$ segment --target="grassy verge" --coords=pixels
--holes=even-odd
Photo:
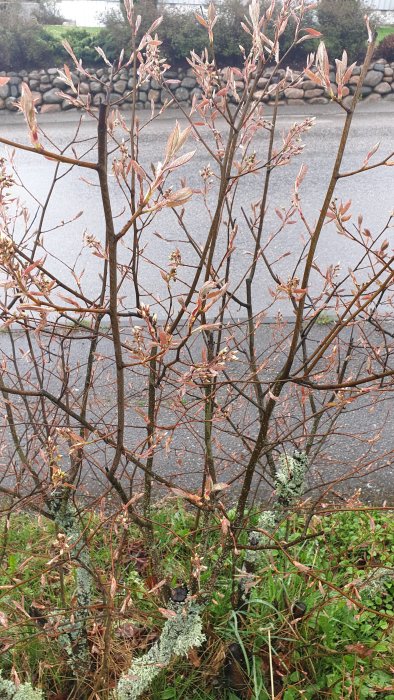
[[[103,28],[101,27],[78,27],[58,25],[45,25],[45,30],[49,33],[56,38],[61,38],[65,35],[69,35],[71,32],[81,30],[85,31],[90,33],[93,38],[98,35]],[[380,42],[387,36],[394,33],[394,25],[387,25],[381,26],[378,30],[378,42]]]
[[[383,26],[378,29],[378,43],[379,43],[387,36],[391,34],[394,34],[394,25],[386,25],[388,26]]]
[[[45,25],[45,30],[49,33],[56,38],[61,38],[65,35],[70,35],[73,31],[77,31],[83,29],[83,31],[89,32],[93,38],[101,31],[101,27],[78,27],[58,25]]]
[[[249,580],[249,610],[234,612],[231,598],[240,583],[242,559],[229,557],[223,564],[221,577],[204,611],[205,646],[161,673],[145,700],[271,700],[274,696],[286,700],[343,700],[394,700],[393,667],[394,630],[394,530],[392,512],[367,511],[322,513],[307,523],[306,516],[292,515],[276,534],[276,542],[297,540],[303,531],[311,538],[284,550],[280,548],[256,554],[255,573]],[[76,560],[49,520],[19,513],[0,521],[0,667],[7,678],[14,669],[22,680],[30,680],[44,689],[44,698],[68,698],[68,673],[59,639],[59,625],[72,624],[75,601]],[[96,697],[107,698],[133,656],[143,654],[158,637],[165,621],[158,595],[161,582],[154,579],[148,554],[138,532],[120,516],[110,520],[93,513],[83,516],[84,535],[89,546],[94,576],[93,598],[89,618],[92,687],[101,672],[107,629],[110,633],[108,679]],[[221,545],[218,528],[207,528],[200,542],[194,540],[192,515],[179,504],[161,506],[153,514],[157,553],[162,564],[162,573],[174,587],[189,579],[191,557],[198,555],[201,589],[207,585]],[[111,603],[108,607],[108,591],[112,589]]]

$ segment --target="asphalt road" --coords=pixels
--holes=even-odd
[[[314,501],[318,493],[326,493],[326,499],[350,496],[359,488],[363,500],[376,505],[385,502],[394,505],[394,414],[392,410],[392,392],[387,390],[377,395],[375,400],[367,395],[346,406],[341,415],[334,409],[327,411],[317,429],[308,472],[306,496]],[[180,410],[178,396],[181,386],[173,376],[165,384],[156,419],[159,426],[169,426],[178,422],[176,430],[165,434],[172,437],[168,445],[163,441],[155,454],[155,470],[181,487],[192,490],[200,488],[204,469],[204,418],[198,398],[200,393],[191,387],[182,399],[182,406]],[[87,419],[105,434],[113,434],[116,423],[116,394],[112,342],[104,337],[100,341],[97,349],[95,389],[88,403]],[[129,449],[138,453],[146,437],[146,424],[144,418],[148,404],[146,372],[140,369],[126,372],[126,422],[125,443]],[[216,418],[214,425],[214,451],[218,480],[228,482],[241,473],[248,460],[248,453],[237,435],[226,422]],[[16,429],[24,446],[28,446],[31,464],[45,482],[47,470],[38,436],[43,429],[44,422],[36,399],[29,399],[27,406],[20,397],[10,397],[15,408]],[[279,402],[272,419],[272,439],[278,438],[282,450],[292,451],[296,445],[303,450],[311,432],[312,422],[301,420],[300,398],[294,398],[283,405]],[[79,492],[89,497],[96,497],[108,491],[108,481],[103,467],[112,462],[113,450],[93,440],[86,448]],[[89,346],[88,334],[81,331],[76,339],[62,344],[68,367],[68,394],[71,405],[78,414]],[[15,472],[12,465],[19,462],[7,423],[4,403],[0,396],[0,483],[9,488],[18,481],[22,492],[30,492],[25,470]],[[0,354],[12,375],[13,357],[18,359],[18,370],[24,387],[36,386],[35,376],[31,371],[31,356],[23,332],[14,332],[11,339],[7,333],[0,333]],[[37,356],[42,350],[45,361],[45,387],[52,395],[64,398],[59,347],[50,337],[42,338],[39,345],[33,335],[30,340]],[[232,422],[244,436],[255,437],[258,429],[256,410],[241,400],[229,405]],[[261,324],[256,335],[256,347],[263,357],[269,356],[276,342],[278,332],[274,324]],[[264,471],[264,478],[259,478],[266,465],[264,459],[253,483],[260,499],[268,500],[273,490],[268,471]],[[136,490],[143,476],[129,464],[123,473],[122,482],[127,489],[132,481]],[[56,426],[64,426],[64,417],[50,402],[46,402],[46,420]],[[312,348],[325,337],[330,328],[316,325],[309,341]],[[262,380],[267,382],[279,368],[282,361],[278,352],[267,371],[262,373]],[[59,453],[63,456],[60,464],[67,473],[69,468],[68,447],[60,438]],[[239,381],[243,372],[243,362],[233,366],[230,375],[233,381]],[[314,394],[318,409],[328,402],[331,392]],[[226,496],[232,500],[239,489],[242,479],[234,483]],[[228,398],[225,385],[218,395],[218,404],[225,406]],[[190,350],[195,357],[201,356],[201,336]],[[348,372],[352,372],[365,359],[362,352],[357,361],[357,353]],[[348,342],[349,332],[344,330],[341,342]],[[78,431],[78,423],[71,419],[70,427]],[[394,332],[392,323],[387,325],[387,330]],[[276,460],[280,450],[274,450]]]
[[[311,477],[311,484],[323,484],[341,477],[345,462],[363,465],[346,488],[347,493],[361,485],[363,497],[376,503],[387,499],[394,503],[394,451],[391,403],[388,396],[373,412],[368,406],[359,415],[347,410],[337,427],[335,437],[324,461],[317,464]],[[316,116],[316,126],[306,135],[304,153],[287,168],[278,169],[273,178],[267,230],[277,222],[274,208],[289,205],[293,182],[302,162],[307,163],[309,168],[302,190],[305,213],[312,222],[316,218],[323,200],[343,122],[343,114],[333,105],[321,106],[283,107],[280,118],[280,131],[306,116]],[[52,271],[67,279],[67,265],[74,266],[85,230],[103,240],[103,218],[98,188],[83,180],[81,171],[75,169],[57,184],[45,218],[45,248],[55,256]],[[344,200],[351,198],[354,220],[362,211],[366,226],[374,233],[383,228],[394,205],[394,172],[392,168],[379,168],[370,173],[341,181],[336,196]],[[379,102],[360,106],[354,122],[345,156],[343,168],[349,170],[360,167],[369,149],[380,140],[382,158],[393,150],[394,103]],[[169,253],[176,245],[182,248],[184,237],[170,211],[162,211],[145,235],[145,255],[166,267]],[[21,179],[29,189],[31,210],[33,200],[45,201],[55,165],[39,156],[18,152],[15,156],[15,163]],[[145,168],[162,158],[166,136],[170,133],[177,113],[173,111],[148,126],[141,134],[140,155]],[[339,263],[345,271],[358,259],[354,248],[347,238],[333,234],[333,229],[327,227],[317,251],[317,260],[321,266]],[[48,135],[63,149],[71,140],[79,118],[75,112],[52,115],[41,115],[38,120]],[[201,465],[194,456],[190,436],[180,434],[172,454],[189,453],[184,462],[184,484],[194,488],[200,478]],[[82,253],[75,266],[77,272],[86,267],[82,282],[86,294],[92,298],[98,290],[98,274],[102,261]],[[28,143],[24,122],[20,116],[0,113],[0,135],[24,143]],[[208,223],[199,203],[191,201],[184,219],[193,235],[200,242],[204,241]],[[295,254],[302,244],[302,230],[297,225],[271,245],[272,258],[279,257],[288,250]],[[201,185],[199,171],[210,161],[199,143],[189,146],[197,149],[195,157],[181,172],[193,188]],[[246,208],[260,197],[261,186],[252,176],[240,184],[240,205]],[[241,225],[233,274],[240,276],[245,265],[244,254],[252,246],[247,232]],[[153,267],[146,264],[142,271],[145,287],[160,293],[161,279]],[[84,141],[77,146],[79,153],[85,149],[89,139],[95,137],[95,122],[90,120],[83,122],[78,138]],[[123,201],[113,186],[114,211],[122,222]],[[293,258],[287,256],[277,266],[284,279],[289,275]],[[269,280],[261,268],[258,290],[264,300]],[[129,426],[141,430],[132,400],[130,404]],[[111,383],[107,380],[102,399],[113,405]],[[71,365],[76,366],[87,349],[82,342]],[[12,354],[4,334],[0,339],[0,352]],[[74,222],[60,228],[61,221],[73,218],[80,210],[83,214]],[[371,433],[380,433],[379,443],[368,444]],[[170,474],[174,464],[169,460],[167,466],[163,461],[163,473]],[[95,488],[88,473],[85,477],[86,489]],[[138,409],[138,382],[132,387]],[[134,304],[128,287],[126,305]],[[286,302],[279,302],[279,309],[286,315]],[[262,330],[262,337],[269,338],[267,327]],[[356,431],[361,437],[356,441],[351,438]],[[171,243],[163,242],[162,237],[171,238]],[[0,155],[7,150],[0,146]],[[257,146],[264,147],[260,138]],[[236,213],[241,221],[239,208]]]
[[[269,206],[266,219],[267,237],[278,227],[278,219],[274,209],[289,206],[294,179],[302,163],[308,164],[308,172],[301,190],[304,211],[311,224],[316,218],[323,201],[344,120],[344,113],[335,105],[308,105],[295,108],[284,106],[280,112],[279,134],[306,116],[316,117],[316,124],[304,137],[305,151],[287,167],[277,169],[272,178]],[[87,183],[81,176],[96,184],[95,175],[75,169],[56,184],[44,222],[46,249],[56,257],[52,262],[53,271],[66,278],[70,275],[64,265],[74,265],[85,230],[103,241],[103,216],[98,188]],[[374,234],[384,227],[393,208],[394,196],[394,169],[386,167],[340,181],[335,195],[344,201],[352,199],[351,213],[355,222],[361,212],[364,216],[364,223]],[[394,148],[394,102],[360,104],[354,120],[342,168],[347,171],[360,167],[369,149],[380,140],[381,146],[377,158],[387,156]],[[166,267],[175,242],[184,254],[190,256],[190,250],[172,212],[164,209],[144,233],[145,256]],[[241,180],[235,213],[240,227],[232,267],[233,282],[240,278],[245,269],[245,253],[254,246],[240,210],[241,206],[247,211],[261,196],[261,178],[249,176]],[[54,169],[53,163],[38,156],[19,151],[14,157],[17,170],[30,192],[30,210],[34,209],[33,197],[43,203],[47,195]],[[163,157],[165,140],[179,114],[171,110],[141,131],[140,150],[141,162],[147,169]],[[321,239],[316,258],[321,267],[339,263],[345,271],[359,258],[359,252],[353,243],[327,226]],[[290,275],[296,254],[302,249],[305,231],[298,225],[286,229],[285,235],[277,237],[269,246],[270,260],[277,259],[290,250],[293,255],[283,258],[275,269],[284,280]],[[39,124],[62,149],[71,141],[80,116],[74,112],[39,115]],[[191,234],[201,243],[205,240],[209,220],[201,205],[201,198],[197,197],[188,204],[184,220]],[[191,141],[184,150],[197,149],[195,157],[178,172],[192,188],[202,186],[199,171],[211,160],[203,147]],[[98,274],[102,261],[83,252],[76,264],[76,271],[85,270],[82,282],[86,294],[92,299],[98,290]],[[23,116],[2,112],[0,116],[0,135],[20,142],[28,142]],[[165,292],[165,286],[158,273],[150,264],[142,264],[141,270],[146,288]],[[82,153],[88,144],[94,143],[96,120],[83,120],[79,140],[94,139],[77,145],[77,152]],[[113,208],[120,226],[124,216],[124,200],[113,182]],[[261,267],[257,272],[263,306],[270,281],[267,271]],[[267,137],[257,139],[256,151],[265,153]],[[70,219],[82,210],[79,220],[59,228],[62,221]],[[273,311],[286,312],[286,301],[277,304]],[[127,289],[127,304],[133,306],[132,292]],[[146,112],[139,112],[140,120],[146,119]],[[155,234],[173,241],[168,244]],[[0,145],[0,155],[7,150]],[[29,200],[25,193],[21,193],[22,198]]]

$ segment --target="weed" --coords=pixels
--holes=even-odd
[[[155,679],[147,698],[154,700],[203,700],[224,698],[230,700],[246,697],[267,700],[281,692],[284,700],[354,697],[367,700],[392,690],[391,652],[394,641],[392,617],[394,623],[394,530],[390,514],[383,511],[337,512],[315,516],[307,529],[308,534],[318,531],[323,533],[290,549],[290,559],[279,549],[260,553],[251,582],[247,614],[234,611],[231,599],[231,555],[225,560],[218,584],[204,617],[205,645],[186,659],[179,659]],[[61,619],[67,619],[72,610],[77,567],[72,558],[56,560],[56,535],[53,524],[24,514],[13,514],[6,536],[1,522],[3,565],[0,577],[0,595],[3,624],[0,640],[4,650],[0,663],[4,678],[8,677],[13,666],[23,680],[40,681],[45,697],[52,698],[50,689],[64,692],[67,673],[64,656],[56,634]],[[100,589],[113,565],[113,552],[120,552],[117,570],[117,588],[111,625],[114,660],[114,682],[129,665],[131,654],[142,655],[157,638],[164,622],[150,591],[152,584],[147,557],[134,526],[128,527],[126,548],[121,551],[122,529],[119,518],[111,518],[111,527],[102,528],[98,514],[92,514],[83,521],[96,576],[89,622],[93,657],[99,655],[100,635],[105,614]],[[167,578],[173,587],[189,578],[193,535],[192,514],[179,503],[163,502],[153,509],[152,516],[160,555]],[[304,515],[291,515],[277,533],[276,541],[297,539],[306,524]],[[233,672],[227,672],[229,647],[236,644],[246,680],[246,690],[237,690]],[[205,547],[201,584],[206,585],[215,562],[218,534],[213,530]],[[124,602],[129,601],[125,613]]]

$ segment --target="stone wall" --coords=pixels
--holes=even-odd
[[[8,73],[0,72],[0,76],[9,75],[10,81],[5,85],[0,87],[0,110],[15,111],[17,101],[21,93],[21,83],[27,82],[33,94],[37,110],[43,113],[59,111],[74,108],[58,92],[71,93],[54,68],[44,70],[12,72]],[[389,64],[381,59],[372,64],[362,88],[362,98],[366,101],[377,101],[382,99],[394,101],[394,63]],[[281,102],[291,105],[302,104],[327,104],[330,100],[322,87],[305,78],[299,86],[286,88],[281,95]],[[190,69],[180,69],[168,72],[167,77],[179,81],[178,86],[173,88],[178,102],[185,108],[190,105],[194,95],[201,96],[201,92]],[[105,82],[109,76],[106,69],[95,70],[94,78],[88,81],[73,74],[75,84],[79,83],[79,90],[82,101],[86,102],[90,99],[93,106],[98,106],[104,98],[103,87],[98,79]],[[137,107],[151,109],[151,102],[160,107],[170,95],[153,80],[139,87]],[[130,73],[125,69],[116,76],[111,97],[111,102],[119,101],[124,106],[130,105],[132,99],[130,93],[132,82]],[[256,95],[266,102],[275,99],[264,94],[264,89],[269,79],[269,70],[259,82],[259,90]],[[361,67],[356,67],[349,82],[350,95],[344,101],[350,101],[360,75]],[[237,81],[236,87],[243,90],[243,81]],[[284,71],[277,71],[280,78],[285,75]],[[334,67],[330,78],[335,82]]]

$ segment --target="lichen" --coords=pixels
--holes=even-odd
[[[258,525],[259,531],[251,531],[249,538],[249,543],[251,546],[268,545],[270,541],[270,537],[259,530],[263,530],[269,533],[273,533],[278,523],[277,514],[272,510],[261,512],[258,521]],[[251,562],[256,560],[259,551],[249,550],[246,555],[247,561]]]
[[[183,604],[169,604],[169,609],[175,614],[166,620],[160,637],[147,653],[133,661],[127,673],[119,681],[115,695],[116,700],[136,700],[148,689],[155,677],[177,657],[186,656],[190,649],[201,646],[205,638],[202,629],[202,623],[199,606],[192,602],[187,602]]]
[[[373,575],[367,581],[363,581],[360,589],[364,597],[373,598],[377,595],[388,592],[387,586],[394,582],[394,570],[388,569],[381,567],[377,567],[373,573]]]
[[[69,549],[79,564],[76,571],[76,600],[77,604],[72,623],[63,623],[59,625],[59,642],[67,655],[69,665],[75,673],[82,670],[89,662],[89,654],[87,641],[86,626],[91,598],[92,579],[89,572],[90,566],[90,558],[88,549],[85,544],[81,530],[76,509],[70,499],[70,495],[62,485],[52,491],[49,507],[59,531],[64,534]]]
[[[306,454],[296,451],[292,457],[285,453],[280,456],[279,461],[279,467],[277,471],[275,482],[276,494],[276,503],[282,507],[290,507],[303,493],[305,477],[308,465],[308,459]]]
[[[249,535],[249,545],[253,547],[270,545],[271,539],[270,534],[274,532],[283,518],[284,512],[290,508],[301,496],[303,492],[305,477],[308,466],[307,454],[296,451],[292,457],[283,452],[279,459],[279,466],[276,474],[275,483],[276,498],[271,510],[264,511],[260,514],[257,525],[258,530],[252,530]],[[248,576],[254,573],[255,564],[262,555],[259,550],[249,549],[246,553],[243,566],[243,571],[246,575],[241,577],[240,584],[240,590],[241,598],[246,599]]]
[[[34,689],[30,683],[24,683],[18,686],[15,685],[12,681],[3,679],[0,672],[0,700],[43,700],[43,695],[42,691],[38,689]]]
[[[283,511],[291,507],[303,493],[305,477],[308,466],[308,459],[305,453],[301,453],[296,451],[292,457],[285,453],[280,456],[279,461],[279,466],[276,475],[275,481],[276,499],[272,510],[262,512],[258,521],[258,528],[270,533],[274,532],[280,521],[283,515]],[[258,531],[252,531],[249,538],[249,543],[255,546],[269,543],[270,539],[267,535]],[[248,552],[248,556],[256,553],[252,550]]]

